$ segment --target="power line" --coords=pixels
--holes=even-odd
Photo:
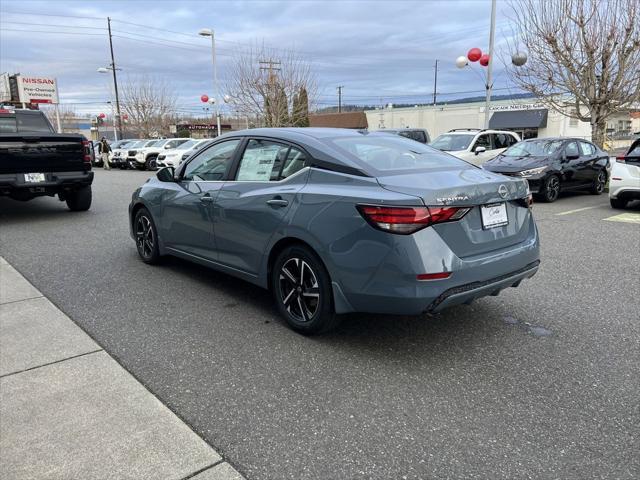
[[[16,29],[0,27],[0,31],[9,31],[27,33],[43,33],[47,34],[68,35],[73,35],[96,36],[105,36],[105,33],[94,33],[72,32],[60,32],[56,31],[36,30],[30,30]]]
[[[7,24],[23,25],[36,26],[51,27],[74,28],[84,29],[99,30],[108,30],[103,27],[72,25],[52,24],[46,23],[21,22],[9,21],[2,19],[0,22]]]
[[[36,16],[46,16],[66,18],[73,18],[84,19],[99,20],[103,21],[105,17],[97,17],[81,16],[69,15],[53,14],[45,13],[37,12],[39,13],[29,12],[11,11],[3,10],[2,13],[7,14],[25,15]]]

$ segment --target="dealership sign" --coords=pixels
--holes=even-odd
[[[19,101],[25,103],[34,103],[59,104],[56,79],[47,77],[37,77],[18,75],[17,80],[19,97]]]

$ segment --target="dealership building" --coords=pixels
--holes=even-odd
[[[565,107],[567,115],[562,114],[547,107],[534,98],[491,101],[489,128],[513,131],[518,133],[521,138],[539,138],[561,136],[591,139],[591,127],[589,123],[567,116],[575,108],[568,101]],[[369,130],[379,130],[387,128],[426,128],[432,138],[454,129],[484,129],[485,115],[485,101],[475,102],[397,108],[390,105],[384,108],[365,111]],[[613,138],[623,138],[640,130],[640,124],[635,126],[634,111],[625,111],[615,115],[607,121],[607,133]]]

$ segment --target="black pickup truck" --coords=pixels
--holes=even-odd
[[[16,200],[27,201],[39,196],[58,196],[61,201],[66,201],[68,208],[73,211],[83,211],[90,209],[92,198],[91,186],[94,174],[91,170],[93,151],[92,146],[82,134],[57,134],[43,113],[39,111],[0,108],[0,196],[7,196]]]

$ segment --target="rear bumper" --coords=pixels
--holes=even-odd
[[[426,310],[428,312],[438,312],[450,306],[469,303],[478,298],[490,295],[497,296],[501,290],[511,287],[518,287],[522,280],[533,277],[538,270],[540,261],[538,260],[518,270],[483,282],[475,282],[448,289],[429,305]]]
[[[417,315],[427,312],[438,312],[450,306],[467,303],[484,296],[496,295],[505,288],[519,286],[522,280],[534,276],[539,267],[539,238],[533,219],[529,218],[528,235],[520,242],[500,249],[465,257],[457,257],[433,229],[426,229],[411,236],[397,238],[394,247],[385,252],[378,246],[376,251],[366,252],[367,246],[361,247],[366,256],[359,256],[359,264],[371,263],[370,274],[367,278],[356,277],[353,271],[337,271],[330,267],[330,273],[334,281],[334,302],[337,313],[358,312],[409,315]],[[445,279],[420,281],[415,275],[422,273],[434,273],[443,271],[451,272],[451,276]]]
[[[51,172],[45,173],[45,181],[36,183],[26,183],[24,177],[24,173],[0,174],[0,196],[10,194],[17,191],[28,193],[33,196],[54,194],[62,191],[71,190],[92,184],[94,176],[94,172],[90,171],[72,171],[70,172]]]

